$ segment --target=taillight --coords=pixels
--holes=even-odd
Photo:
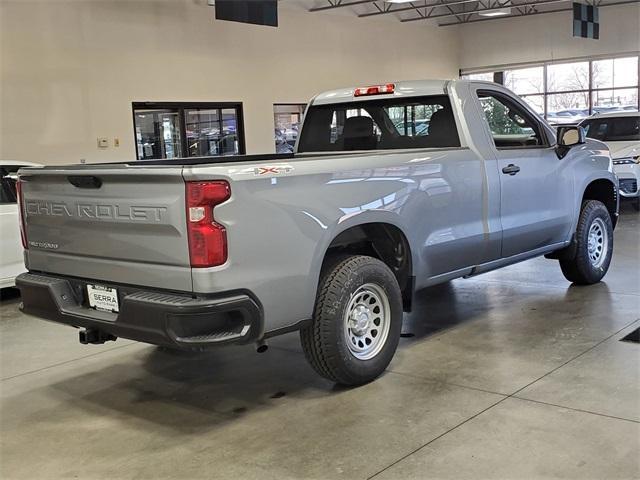
[[[28,249],[28,244],[26,234],[26,228],[24,216],[24,203],[22,187],[22,182],[19,178],[16,184],[17,204],[19,212],[19,225],[21,237],[22,244],[24,249]]]
[[[196,181],[194,182],[186,182],[186,193],[187,223],[190,259],[191,266],[199,268],[216,266],[225,263],[227,259],[227,241],[225,227],[215,222],[214,215],[214,207],[230,198],[231,192],[229,184],[225,181],[214,181],[202,182]]]
[[[364,96],[384,94],[389,94],[394,93],[395,89],[395,84],[389,83],[390,84],[372,86],[356,88],[354,92],[354,97]]]

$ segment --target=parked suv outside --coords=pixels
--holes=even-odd
[[[635,209],[640,211],[640,112],[618,112],[596,115],[582,122],[581,126],[585,128],[587,136],[605,142],[609,147],[613,161],[613,169],[619,180],[620,192],[621,197],[631,200]]]

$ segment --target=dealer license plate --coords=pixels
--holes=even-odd
[[[92,308],[99,310],[111,312],[119,312],[117,289],[98,285],[87,285],[87,289],[89,304]]]

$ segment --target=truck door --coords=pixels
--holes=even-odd
[[[559,159],[552,144],[553,140],[542,125],[538,117],[513,96],[505,92],[481,88],[476,92],[490,135],[499,173],[501,190],[500,213],[503,232],[501,253],[503,258],[527,252],[564,241],[568,238],[573,216],[572,210],[574,194],[572,172],[568,167],[569,163]]]

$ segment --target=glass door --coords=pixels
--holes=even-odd
[[[274,133],[276,153],[289,153],[293,152],[299,129],[306,106],[306,104],[274,104]]]
[[[220,109],[185,109],[186,132],[188,144],[188,154],[190,157],[205,156],[214,156],[220,154],[219,144],[222,136],[220,120]]]
[[[136,139],[137,152],[139,160],[154,159],[170,159],[182,157],[182,147],[180,123],[180,115],[178,110],[162,109],[164,110],[150,110],[136,110],[134,115],[135,119]]]

